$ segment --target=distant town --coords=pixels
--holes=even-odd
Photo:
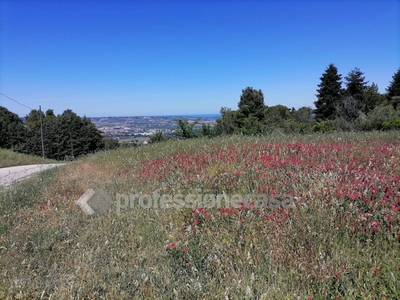
[[[176,119],[186,119],[190,122],[199,121],[195,128],[200,128],[203,124],[207,124],[211,126],[215,126],[216,120],[221,116],[218,114],[210,114],[208,115],[173,116],[143,116],[121,117],[90,117],[91,121],[96,125],[96,127],[106,135],[117,139],[121,142],[133,142],[133,141],[145,143],[149,138],[151,136],[157,132],[161,132],[166,136],[173,136],[174,129],[177,127]]]

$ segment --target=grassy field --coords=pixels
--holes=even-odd
[[[2,149],[0,149],[0,168],[16,166],[25,165],[35,164],[50,163],[54,163],[57,161],[53,160],[47,159],[44,160],[40,157],[29,155],[14,152],[10,150]]]
[[[0,207],[0,299],[400,299],[400,133],[378,133],[251,137],[238,136],[182,141],[172,141],[140,147],[103,152],[42,173],[16,185],[1,194]],[[115,203],[105,214],[87,217],[74,202],[89,188],[104,189]],[[231,200],[230,206],[214,203],[213,195],[222,195]],[[182,202],[189,195],[195,195],[195,202]]]

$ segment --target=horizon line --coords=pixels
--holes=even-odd
[[[124,116],[97,116],[87,117],[90,118],[120,118],[139,117],[194,117],[209,116],[213,116],[218,117],[222,115],[219,113],[206,113],[204,114],[181,114],[163,115],[142,115]]]

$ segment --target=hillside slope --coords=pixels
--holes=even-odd
[[[0,204],[0,298],[89,299],[225,299],[343,299],[400,298],[400,210],[400,133],[385,133],[252,137],[239,136],[164,142],[147,146],[103,152],[81,159],[62,168],[47,171],[2,193]],[[106,213],[95,216],[86,216],[74,202],[89,188],[104,190],[114,202]]]
[[[57,162],[55,160],[45,159],[44,160],[40,157],[13,152],[13,151],[5,149],[0,149],[0,168],[10,167],[17,166],[35,164],[49,163],[53,163]]]

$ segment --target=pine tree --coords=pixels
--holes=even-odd
[[[340,102],[342,95],[341,90],[342,80],[342,75],[338,74],[338,70],[334,64],[330,64],[323,75],[320,77],[321,83],[318,85],[319,89],[317,89],[318,94],[315,96],[319,99],[314,102],[316,108],[314,112],[318,121],[332,119],[335,117],[336,109],[336,105]]]
[[[345,78],[346,91],[347,95],[352,97],[358,101],[360,105],[363,101],[363,95],[369,81],[365,81],[365,77],[363,72],[358,68],[353,68],[355,69],[351,70]]]
[[[247,88],[243,90],[238,104],[239,112],[243,116],[243,120],[244,119],[250,116],[254,116],[258,121],[263,121],[265,114],[265,109],[266,107],[264,103],[264,96],[262,90],[256,90],[251,87],[247,87]]]
[[[400,96],[400,68],[399,68],[396,73],[392,76],[392,80],[389,85],[387,89],[386,88],[388,97]]]

